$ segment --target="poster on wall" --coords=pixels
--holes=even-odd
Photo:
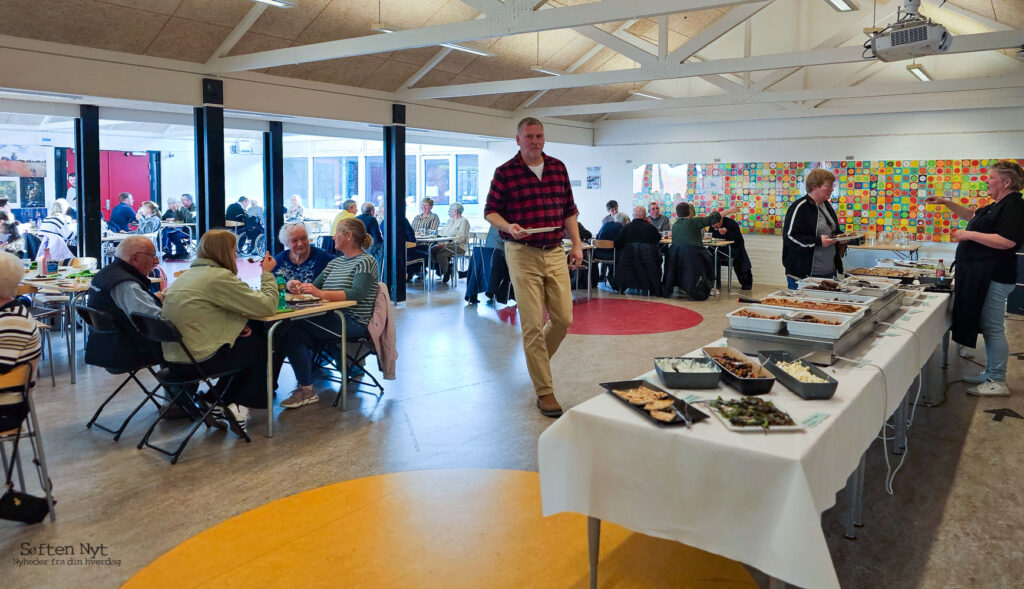
[[[22,208],[41,207],[46,207],[44,184],[44,178],[38,177],[20,177],[20,190],[21,204]]]
[[[601,166],[587,166],[587,190],[595,189],[594,190],[601,188]]]
[[[0,177],[0,199],[6,199],[10,205],[17,206],[19,202],[20,184],[20,179],[17,177]]]
[[[29,177],[42,178],[46,176],[46,163],[48,148],[39,146],[28,146],[8,144],[2,144],[0,148],[0,177]]]

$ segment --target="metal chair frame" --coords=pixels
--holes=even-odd
[[[10,460],[14,460],[22,491],[27,492],[20,454],[17,443],[21,439],[28,439],[33,453],[33,463],[36,467],[41,487],[44,491],[49,509],[50,522],[54,522],[56,518],[52,489],[53,485],[48,473],[42,439],[40,433],[37,415],[30,386],[31,376],[34,367],[29,364],[21,364],[0,377],[0,389],[13,389],[20,388],[23,396],[23,402],[27,404],[27,413],[17,433],[0,436],[0,459],[5,473],[9,465],[7,453],[2,442],[12,442],[14,446]]]

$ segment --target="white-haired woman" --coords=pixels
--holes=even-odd
[[[465,207],[460,203],[452,203],[449,208],[449,220],[439,232],[439,237],[452,237],[452,241],[435,244],[431,249],[431,254],[435,263],[435,268],[442,276],[442,282],[446,283],[450,280],[452,275],[451,259],[455,254],[464,255],[467,249],[470,230],[470,222],[462,216]]]
[[[297,193],[290,196],[290,205],[287,209],[284,215],[284,221],[287,223],[291,223],[302,222],[304,219],[304,210],[301,203],[301,198]]]
[[[326,267],[335,256],[319,248],[310,245],[307,230],[302,222],[284,224],[278,235],[279,240],[287,249],[274,256],[277,267],[276,274],[284,277],[286,281],[296,280],[300,282],[311,283]]]
[[[73,258],[74,254],[69,250],[68,243],[74,235],[66,215],[67,203],[66,199],[56,199],[51,207],[50,215],[42,221],[39,228],[40,250],[48,249],[50,259],[57,260],[64,260]]]

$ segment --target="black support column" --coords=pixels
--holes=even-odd
[[[271,121],[269,125],[269,131],[263,133],[264,149],[264,194],[265,210],[267,225],[267,251],[275,256],[281,249],[281,245],[276,238],[284,222],[284,214],[285,210],[283,182],[283,128],[281,122]]]
[[[384,154],[387,183],[384,226],[385,248],[384,254],[385,278],[392,301],[396,303],[406,301],[406,259],[405,234],[401,221],[406,215],[405,197],[406,193],[406,167],[405,163],[406,149],[405,105],[392,104],[393,125],[384,127]]]
[[[78,190],[76,207],[79,213],[78,220],[78,247],[80,256],[94,257],[102,263],[102,251],[101,247],[102,227],[100,176],[100,160],[98,107],[91,105],[80,105],[80,117],[75,119],[75,146],[76,170]]]
[[[222,105],[223,101],[223,84],[221,80],[203,79],[203,98],[204,106],[195,108],[196,173],[198,226],[200,235],[213,228],[223,228],[225,223],[224,121]]]

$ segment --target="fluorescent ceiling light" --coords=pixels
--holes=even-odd
[[[859,5],[853,0],[825,0],[829,5],[837,11],[842,12],[847,12],[859,10]]]
[[[932,77],[928,73],[921,64],[910,64],[905,67],[908,71],[921,81],[924,82],[932,81]]]
[[[58,101],[74,101],[83,99],[83,96],[50,92],[2,88],[0,88],[0,95],[11,96],[11,97],[24,99],[29,98],[40,98]]]
[[[485,57],[491,57],[496,55],[490,52],[458,44],[450,43],[441,43],[440,46],[459,51]]]
[[[382,22],[372,24],[371,30],[382,33],[394,33],[399,29]]]
[[[291,8],[295,6],[293,3],[286,0],[255,0],[253,1],[264,3],[273,6],[283,8]]]
[[[666,97],[655,94],[635,90],[630,92],[631,95],[657,100],[662,100]]]
[[[552,69],[547,68],[537,65],[531,67],[532,70],[537,72],[546,74],[554,76],[560,76],[565,75],[565,73]]]

